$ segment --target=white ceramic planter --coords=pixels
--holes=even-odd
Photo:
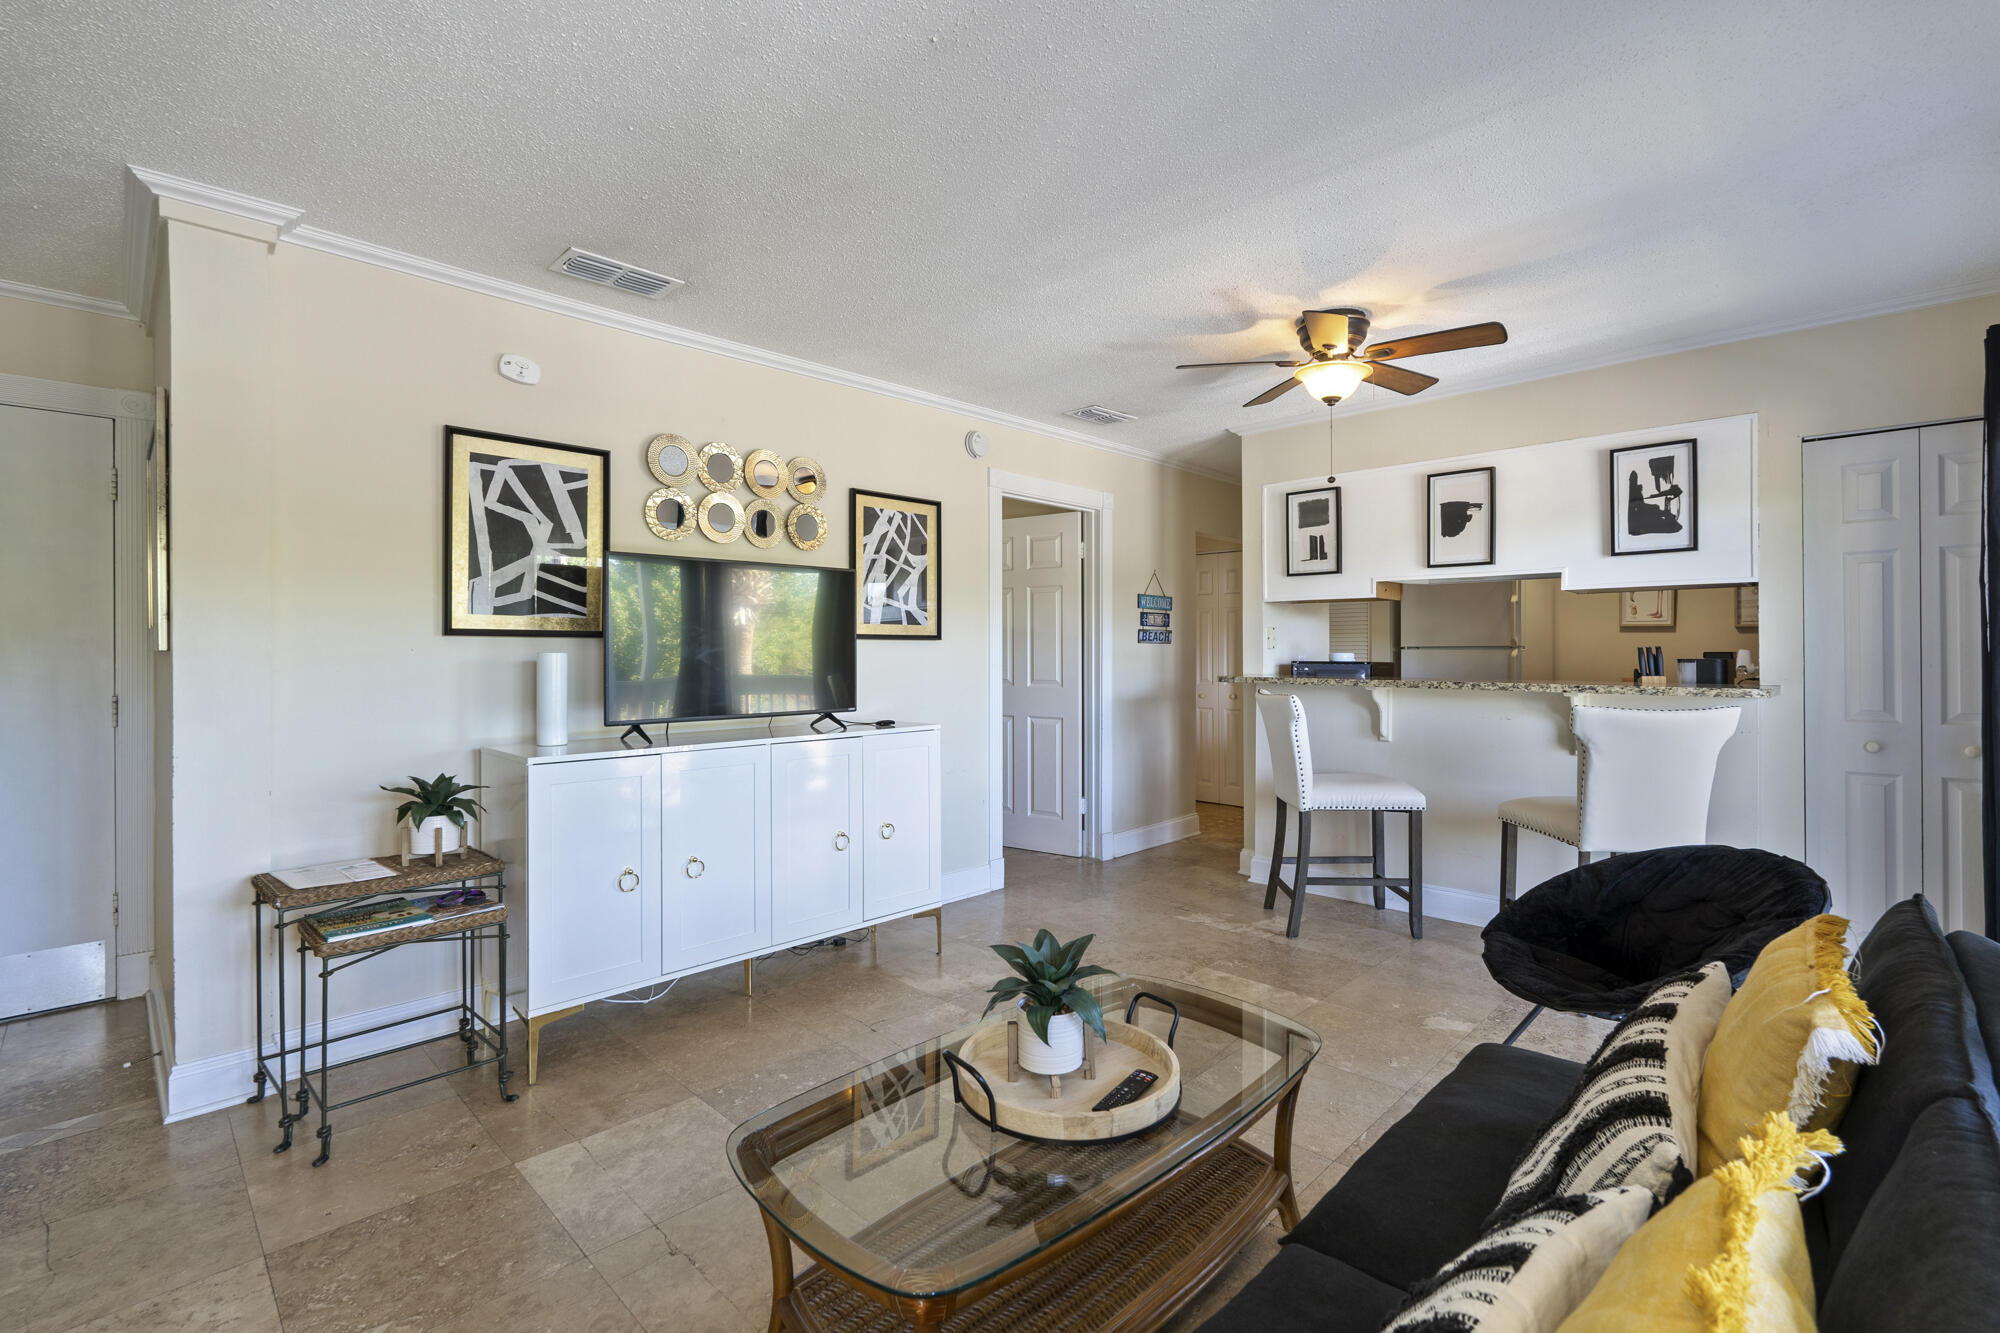
[[[1030,1073],[1041,1075],[1066,1075],[1078,1069],[1083,1063],[1083,1020],[1076,1013],[1059,1013],[1051,1018],[1049,1025],[1049,1041],[1045,1043],[1037,1037],[1023,1014],[1021,1022],[1020,1063]]]
[[[461,847],[462,833],[458,826],[449,819],[442,816],[434,816],[418,824],[409,826],[409,843],[411,856],[425,856],[433,854],[437,850],[436,831],[441,829],[443,834],[442,851],[455,852]]]

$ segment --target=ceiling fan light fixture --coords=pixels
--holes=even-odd
[[[1370,375],[1367,363],[1349,360],[1313,362],[1296,370],[1294,376],[1312,395],[1330,406],[1351,394]]]

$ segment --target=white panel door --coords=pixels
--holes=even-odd
[[[1922,711],[1918,432],[1913,429],[1807,443],[1804,458],[1807,861],[1829,881],[1836,909],[1864,933],[1885,908],[1923,888]]]
[[[767,947],[772,939],[770,859],[770,750],[760,745],[663,755],[663,972],[677,972]]]
[[[936,904],[941,890],[941,802],[938,737],[936,732],[897,733],[892,730],[864,737],[863,817],[861,832],[864,862],[864,911],[870,920]]]
[[[113,586],[112,422],[104,418],[0,405],[0,661],[0,843],[8,862],[0,878],[0,1018],[105,998],[108,992],[106,961],[113,949],[114,840],[110,812],[114,809],[112,596]]]
[[[826,937],[858,924],[863,914],[860,836],[862,832],[863,737],[852,737],[772,746],[772,885],[773,941],[780,944]]]
[[[1003,774],[1006,784],[1003,833],[1004,845],[1080,857],[1084,842],[1083,771],[1083,584],[1080,513],[1064,512],[1003,520],[1002,545],[1003,700]]]
[[[1919,431],[1921,588],[1923,884],[1947,930],[1984,928],[1981,798],[1980,568],[1983,479],[1981,422],[1924,427]]]
[[[661,760],[656,754],[531,766],[529,907],[531,931],[530,1005],[536,1013],[647,983],[661,972]]]
[[[1241,674],[1242,554],[1238,551],[1197,555],[1193,626],[1196,643],[1196,800],[1241,806],[1243,802],[1242,749],[1242,687],[1226,683],[1227,677]]]

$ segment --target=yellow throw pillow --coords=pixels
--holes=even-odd
[[[1624,1243],[1600,1280],[1557,1333],[1752,1333],[1808,1333],[1816,1327],[1816,1302],[1797,1193],[1797,1174],[1819,1155],[1840,1152],[1839,1140],[1824,1131],[1799,1132],[1782,1112],[1769,1114],[1759,1135],[1742,1140],[1737,1158],[1697,1181]]]
[[[1874,1062],[1879,1052],[1872,1018],[1845,967],[1847,920],[1823,914],[1768,943],[1724,1011],[1704,1061],[1697,1119],[1698,1146],[1697,1175],[1706,1175],[1735,1155],[1729,1147],[1757,1130],[1768,1112],[1783,1109],[1800,1129],[1830,1129],[1837,1124],[1851,1092],[1853,1065]]]

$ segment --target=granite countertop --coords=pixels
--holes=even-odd
[[[1643,686],[1628,682],[1487,681],[1468,681],[1256,676],[1227,677],[1227,683],[1256,686],[1313,687],[1418,690],[1448,692],[1502,692],[1577,695],[1675,697],[1726,699],[1764,699],[1776,696],[1779,687],[1677,685]]]

